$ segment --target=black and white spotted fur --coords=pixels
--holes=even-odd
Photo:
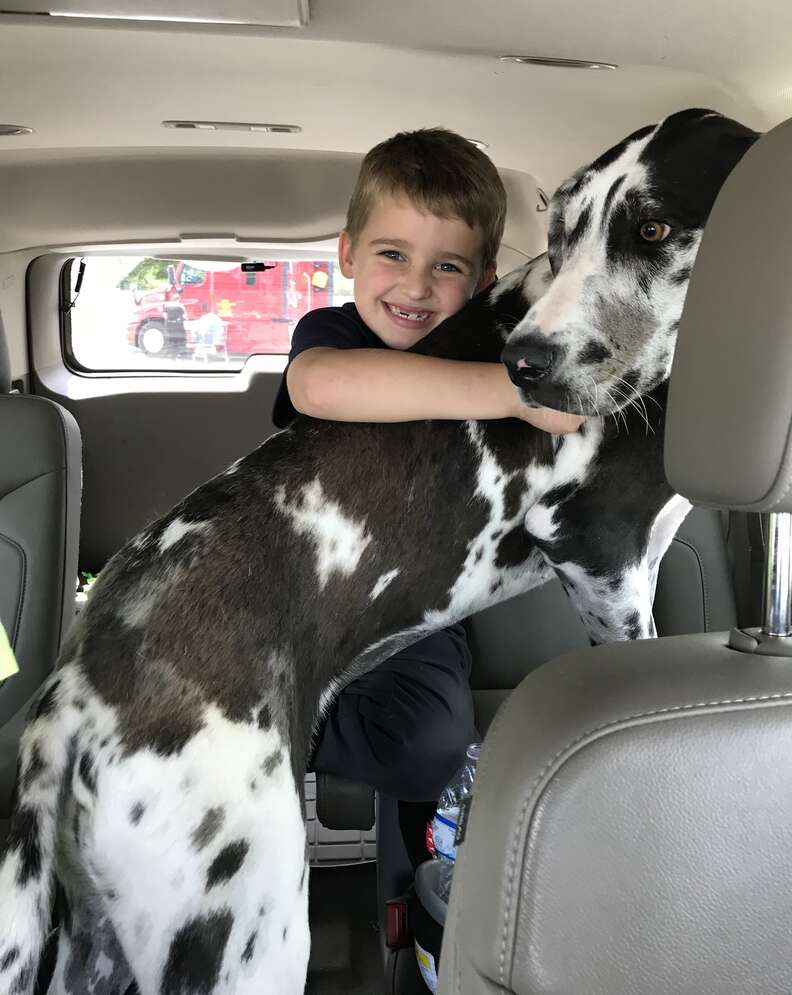
[[[504,357],[526,400],[591,414],[579,433],[555,439],[519,421],[361,425],[300,420],[192,494],[123,548],[104,569],[36,706],[23,738],[10,844],[0,871],[0,993],[30,995],[47,928],[54,879],[59,882],[61,930],[52,993],[121,995],[134,978],[140,995],[296,995],[304,988],[309,946],[302,780],[316,719],[339,686],[421,635],[559,575],[595,642],[653,635],[651,606],[657,563],[688,507],[665,483],[662,462],[663,404],[676,327],[697,242],[718,188],[755,135],[730,120],[700,111],[686,112],[631,137],[564,185],[553,202],[549,255],[510,275],[421,343],[418,352],[496,362],[508,335]],[[668,238],[649,245],[639,233],[647,219],[669,225]]]

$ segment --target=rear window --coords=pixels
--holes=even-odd
[[[352,282],[343,277],[334,259],[261,259],[252,262],[121,256],[88,256],[67,261],[61,283],[66,355],[76,367],[88,371],[186,370],[192,372],[240,370],[250,354],[288,354],[294,329],[301,316],[315,308],[337,306],[352,299]]]

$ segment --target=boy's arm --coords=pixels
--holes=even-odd
[[[521,403],[504,367],[498,363],[463,362],[390,350],[315,348],[300,353],[290,364],[287,375],[288,390],[294,407],[302,413],[323,419],[362,422],[396,422],[428,419],[449,420],[519,418],[555,434],[577,430],[584,418],[544,408],[530,408]]]

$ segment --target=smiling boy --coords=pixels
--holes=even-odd
[[[505,224],[506,194],[494,163],[471,143],[450,131],[437,128],[399,134],[375,147],[364,158],[339,241],[339,265],[344,276],[354,279],[354,303],[308,312],[295,329],[289,363],[272,415],[276,425],[283,427],[299,412],[316,418],[362,422],[387,422],[433,419],[467,420],[518,417],[554,433],[576,430],[582,418],[521,404],[502,364],[464,362],[417,355],[406,351],[496,279],[496,256]],[[457,625],[423,639],[344,688],[331,708],[319,737],[311,768],[362,781],[402,801],[433,802],[463,759],[467,744],[477,738],[469,680],[471,662],[463,626]],[[404,838],[416,862],[422,856],[416,842],[421,833],[408,830]],[[416,830],[431,811],[431,805],[412,819]],[[410,820],[401,806],[403,829]]]

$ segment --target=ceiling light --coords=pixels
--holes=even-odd
[[[33,129],[31,127],[9,124],[0,124],[0,137],[7,137],[21,135],[25,135],[33,133]]]
[[[258,133],[283,134],[301,134],[302,128],[296,125],[272,123],[255,123],[187,120],[164,120],[161,125],[168,128],[190,130],[217,131],[240,131]]]
[[[309,0],[54,0],[56,9],[47,10],[47,3],[42,0],[8,0],[3,6],[3,13],[34,14],[47,14],[54,17],[112,19],[151,22],[175,22],[204,24],[299,28],[308,24],[310,19]]]
[[[499,62],[511,62],[547,67],[599,70],[614,70],[620,68],[616,64],[601,62],[593,62],[569,59],[515,55],[499,56]]]

